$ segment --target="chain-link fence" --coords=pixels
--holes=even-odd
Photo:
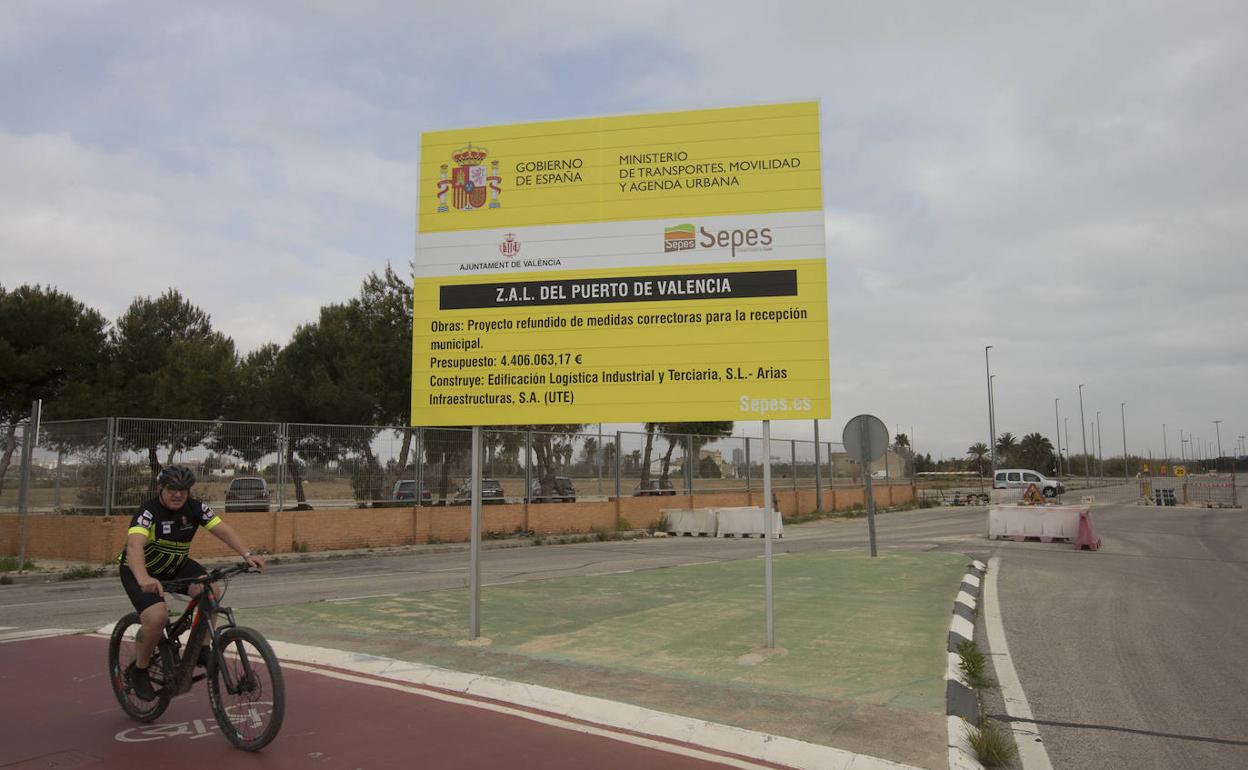
[[[28,510],[93,515],[129,512],[155,491],[155,476],[165,464],[188,464],[199,476],[195,495],[225,511],[463,504],[469,501],[471,429],[119,418],[43,422],[32,456]],[[605,431],[599,426],[586,432],[483,430],[484,502],[568,502],[638,496],[761,490],[764,458],[760,438],[632,431]],[[861,468],[850,461],[840,443],[792,439],[771,439],[773,486],[800,489],[861,482]],[[0,510],[17,510],[24,424],[19,424],[0,449],[13,460],[0,469]]]

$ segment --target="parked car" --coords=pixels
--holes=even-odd
[[[1035,471],[1027,469],[1007,469],[996,471],[993,482],[993,489],[1025,489],[1031,484],[1035,484],[1045,497],[1052,498],[1065,492],[1065,487],[1060,481],[1049,479]]]
[[[640,483],[634,489],[633,496],[650,496],[673,495],[677,494],[674,487],[668,479],[650,478],[644,486]]]
[[[506,502],[502,485],[497,479],[485,478],[482,482],[481,500],[483,504],[497,504]],[[456,491],[452,501],[452,505],[466,505],[471,504],[471,480],[465,480]]]
[[[550,495],[542,495],[542,480],[533,480],[530,490],[530,500],[534,502],[576,502],[576,490],[570,477],[558,476],[554,478],[554,486]]]
[[[262,511],[266,512],[270,510],[270,494],[264,479],[259,477],[237,477],[232,479],[225,494],[225,508],[226,512],[237,511]]]
[[[392,492],[392,500],[397,501],[410,501],[415,499],[416,495],[417,484],[416,480],[399,480],[395,482]],[[420,505],[432,505],[432,495],[427,483],[423,482],[420,485]]]

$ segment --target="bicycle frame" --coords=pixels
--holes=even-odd
[[[222,631],[236,625],[232,609],[219,606],[212,584],[204,584],[203,589],[198,596],[190,598],[188,605],[178,619],[167,624],[165,633],[177,660],[177,667],[173,680],[176,684],[175,694],[180,695],[189,691],[194,684],[209,675],[213,666],[219,667],[222,672],[227,690],[232,693],[237,692],[238,683],[234,682],[229,667],[223,665],[223,653],[217,642]],[[209,669],[196,676],[194,671],[199,659],[199,653],[208,637],[212,640],[212,656]],[[179,654],[180,638],[189,628],[190,633],[184,647]],[[227,622],[219,625],[214,620],[216,613],[225,613]]]

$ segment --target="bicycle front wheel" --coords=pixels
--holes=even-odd
[[[274,739],[281,727],[284,716],[284,685],[279,663],[268,642],[255,630],[243,627],[230,627],[221,632],[214,647],[213,662],[208,681],[211,706],[221,730],[233,745],[247,751],[258,751]]]
[[[153,652],[149,666],[149,675],[157,697],[151,701],[142,700],[135,695],[127,678],[127,670],[135,660],[138,640],[142,638],[143,632],[138,612],[131,612],[118,621],[111,635],[109,645],[109,678],[114,694],[122,708],[131,718],[143,722],[151,722],[160,716],[167,708],[175,690],[171,672],[176,669],[172,652],[167,642],[162,638]]]

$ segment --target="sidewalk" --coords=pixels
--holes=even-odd
[[[255,626],[274,639],[370,654],[552,688],[792,738],[922,767],[943,768],[946,762],[945,674],[949,612],[967,561],[963,556],[937,553],[887,553],[873,560],[857,552],[840,551],[778,556],[775,560],[775,650],[765,650],[763,563],[758,559],[491,586],[482,590],[481,640],[466,640],[467,591],[452,590],[262,608],[239,612],[239,623]]]

